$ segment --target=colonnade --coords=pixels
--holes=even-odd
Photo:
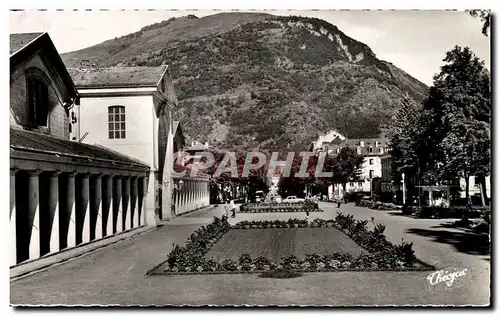
[[[10,219],[11,243],[10,266],[29,260],[36,259],[46,255],[93,241],[141,226],[146,223],[145,208],[149,173],[133,172],[119,174],[105,173],[70,172],[10,169]]]
[[[209,180],[204,178],[199,179],[187,178],[182,178],[183,186],[179,189],[174,189],[174,198],[173,202],[175,205],[176,215],[182,214],[202,207],[210,205],[210,195]]]

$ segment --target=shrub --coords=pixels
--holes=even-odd
[[[249,254],[242,254],[239,259],[238,261],[240,265],[251,264],[252,262],[252,260]]]
[[[413,248],[413,243],[406,243],[404,242],[400,245],[395,247],[396,252],[398,253],[398,257],[400,257],[407,266],[412,266],[416,260],[416,259]]]
[[[298,258],[294,255],[290,255],[290,256],[283,258],[281,258],[280,263],[284,268],[295,269],[298,267],[300,262]]]
[[[237,266],[235,262],[232,260],[230,259],[226,259],[220,263],[219,266],[221,270],[228,271],[235,271],[237,270]]]
[[[253,260],[253,264],[255,264],[257,268],[258,269],[263,270],[265,266],[269,266],[271,262],[270,261],[270,260],[265,257],[261,256],[259,256]]]
[[[383,235],[384,232],[386,227],[385,225],[378,223],[377,223],[374,228],[374,229],[373,233],[377,236],[379,236]]]

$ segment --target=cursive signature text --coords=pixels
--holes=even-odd
[[[464,269],[458,271],[456,270],[452,272],[441,270],[431,273],[427,278],[427,279],[431,285],[435,285],[444,282],[449,287],[452,285],[455,280],[456,279],[460,277],[466,276],[467,270],[468,269]]]

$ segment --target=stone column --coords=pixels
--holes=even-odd
[[[191,201],[191,182],[192,181],[188,180],[186,182],[186,200],[185,211],[190,211]]]
[[[189,182],[189,211],[193,210],[194,206],[194,183],[191,179]]]
[[[118,233],[123,231],[123,214],[122,209],[123,211],[122,190],[122,180],[121,176],[116,175],[114,176],[113,201],[113,219],[114,233]]]
[[[202,188],[203,182],[200,180],[198,180],[198,203],[201,208],[202,205]]]
[[[205,194],[204,198],[205,200],[205,204],[208,205],[209,203],[209,194],[210,196],[209,182],[205,182]]]
[[[60,172],[52,172],[49,177],[49,214],[50,233],[50,253],[56,252],[60,250],[60,218],[59,195],[59,178]]]
[[[125,175],[122,179],[122,193],[123,209],[125,220],[124,218],[124,223],[123,230],[125,231],[130,229],[131,227],[131,219],[130,186],[130,177]]]
[[[149,226],[156,226],[155,213],[155,204],[156,192],[154,172],[150,172],[149,177],[143,177],[143,209],[142,213],[143,215],[144,223]]]
[[[11,235],[10,242],[10,266],[17,265],[17,238],[16,215],[16,180],[15,182],[16,176],[16,169],[10,169],[10,237]]]
[[[67,213],[68,225],[67,224],[68,229],[66,239],[67,237],[67,246],[68,248],[76,246],[76,214],[75,193],[76,195],[75,188],[75,179],[76,173],[68,173],[67,181],[66,185],[67,189],[66,209]]]
[[[82,210],[81,218],[83,219],[82,234],[82,243],[86,243],[90,242],[91,229],[90,220],[90,204],[89,198],[90,194],[89,181],[90,174],[86,173],[82,174],[81,181],[81,191],[82,189],[81,195],[82,199],[81,200],[82,205],[81,206],[81,212]]]
[[[144,178],[145,177],[141,176],[137,178],[138,199],[137,206],[137,210],[138,226],[140,226],[144,225],[144,215],[145,204],[144,206],[145,200]]]
[[[93,178],[94,183],[93,190],[92,213],[93,214],[92,219],[96,221],[92,223],[93,229],[94,234],[93,235],[94,239],[102,239],[103,235],[103,225],[106,223],[103,223],[102,194],[102,174],[96,174]]]
[[[208,182],[204,182],[203,193],[203,202],[204,206],[208,205],[206,204],[207,196],[207,186]]]
[[[179,204],[180,202],[180,208],[179,206],[180,212],[178,213],[184,213],[185,211],[185,206],[187,187],[187,180],[183,180],[183,184],[184,183],[181,191],[180,192],[180,199]]]
[[[202,183],[199,179],[198,184],[198,195],[197,200],[200,207],[203,206],[202,203],[202,189],[203,181]]]
[[[176,215],[179,215],[180,213],[180,202],[181,194],[181,190],[175,190],[175,205]]]
[[[190,180],[186,180],[185,187],[185,199],[184,210],[185,212],[189,210],[189,206],[190,188]]]
[[[131,188],[131,208],[132,215],[131,213],[132,219],[132,227],[138,227],[139,225],[139,221],[138,200],[138,178],[139,177],[135,176],[131,178],[131,184],[130,182]]]
[[[39,209],[40,208],[39,201],[39,175],[42,171],[37,170],[29,172],[28,197],[28,204],[29,226],[30,241],[29,244],[29,259],[34,259],[40,257],[40,233],[39,226],[40,228]]]
[[[205,186],[205,182],[204,181],[200,181],[200,203],[202,207],[205,206],[204,201],[204,195],[205,189],[204,191]]]
[[[194,183],[194,207],[192,208],[198,208],[198,190],[199,192],[198,184],[199,186],[198,180],[194,180],[193,185]]]
[[[113,175],[106,175],[102,180],[102,214],[103,222],[102,220],[103,230],[103,235],[108,236],[113,234]]]

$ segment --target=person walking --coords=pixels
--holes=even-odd
[[[235,212],[236,208],[234,202],[235,201],[231,199],[229,205],[229,209],[230,209],[232,213],[231,217],[234,218],[235,218]]]
[[[310,210],[306,209],[306,220],[308,223],[309,219],[309,211]]]
[[[337,205],[339,209],[341,205],[341,200],[339,197],[337,200]]]

